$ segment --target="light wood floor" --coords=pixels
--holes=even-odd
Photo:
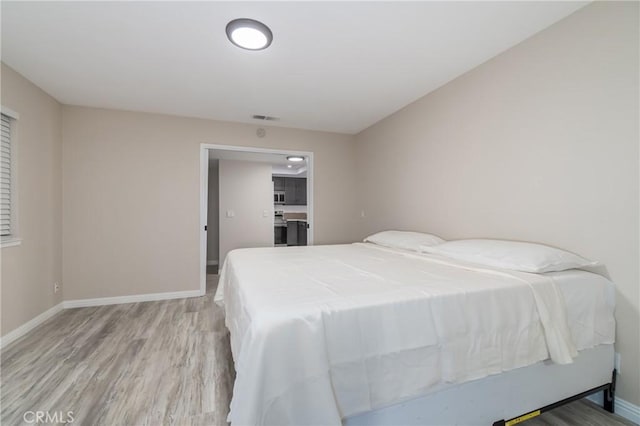
[[[88,425],[194,424],[225,425],[234,376],[228,338],[221,311],[213,302],[213,293],[208,293],[205,297],[65,310],[2,352],[1,424],[6,425],[20,424],[26,410],[74,411],[75,424]]]
[[[152,425],[165,424],[188,425],[225,425],[234,377],[228,338],[221,310],[212,301],[217,277],[212,276],[208,283],[208,295],[198,298],[65,310],[4,350],[1,355],[1,425],[22,424],[25,411],[73,412],[76,425]],[[524,423],[528,426],[543,425],[565,426],[600,425],[622,426],[632,424],[619,417],[610,415],[591,403],[580,401],[560,408]]]

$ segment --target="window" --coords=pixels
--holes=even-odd
[[[12,140],[14,135],[13,128],[15,119],[6,114],[2,113],[0,127],[1,133],[0,154],[0,236],[4,242],[15,239],[15,182],[14,157],[15,151]]]

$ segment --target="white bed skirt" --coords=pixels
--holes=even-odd
[[[437,387],[428,395],[385,408],[349,417],[343,420],[344,426],[369,425],[465,425],[492,425],[495,420],[510,419],[610,382],[614,364],[614,346],[608,344],[581,351],[572,364],[560,365],[547,361],[461,384]]]

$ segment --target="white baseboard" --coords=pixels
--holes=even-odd
[[[219,261],[217,260],[207,260],[207,266],[219,265]]]
[[[46,311],[42,313],[10,332],[0,338],[0,348],[3,348],[23,336],[36,327],[55,315],[63,309],[63,303],[59,303]]]
[[[108,305],[132,303],[163,300],[199,297],[205,294],[199,290],[193,290],[189,291],[169,292],[162,293],[144,294],[124,296],[75,300],[67,300],[60,303],[49,309],[15,329],[0,338],[0,349],[5,347],[26,334],[59,312],[63,309]]]
[[[163,293],[143,294],[124,296],[111,297],[88,299],[67,300],[63,302],[64,309],[99,306],[118,304],[122,304],[143,302],[164,300],[197,297],[205,295],[199,290],[192,290],[190,291],[168,292]]]
[[[615,405],[615,413],[637,424],[640,424],[640,407],[627,401],[623,400],[619,398],[616,398]]]
[[[640,424],[640,407],[625,400],[615,397],[615,414],[625,418],[637,424]],[[585,398],[601,406],[603,405],[603,392],[598,392]]]

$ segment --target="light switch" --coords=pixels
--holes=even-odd
[[[226,217],[228,218],[232,218],[236,215],[235,214],[234,210],[227,210],[226,213]]]
[[[269,216],[269,211],[267,210],[263,210],[262,216],[265,218],[268,218]]]

